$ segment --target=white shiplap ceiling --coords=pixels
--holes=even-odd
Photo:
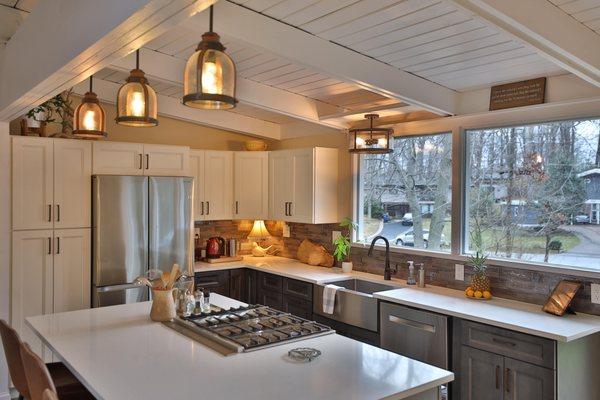
[[[31,11],[38,0],[0,0],[0,48],[4,47],[4,46],[16,31],[21,23]]]
[[[397,100],[388,98],[378,94],[362,89],[355,84],[342,81],[294,63],[272,54],[258,50],[246,44],[222,36],[222,41],[236,65],[237,73],[242,77],[257,82],[350,110],[361,110],[367,108],[396,104]],[[200,39],[198,33],[184,27],[176,27],[143,47],[148,49],[184,60],[187,60],[194,51]]]
[[[592,30],[600,34],[600,0],[548,0],[552,3],[557,6],[566,13]]]
[[[231,1],[335,43],[457,91],[466,91],[501,83],[532,77],[565,73],[562,69],[539,55],[533,48],[521,43],[473,15],[461,9],[451,2],[442,0],[233,0]]]

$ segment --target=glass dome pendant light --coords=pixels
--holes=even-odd
[[[213,6],[210,6],[210,23],[209,32],[202,34],[202,40],[198,45],[196,51],[189,58],[186,64],[184,76],[184,89],[183,104],[190,107],[202,109],[229,109],[234,108],[237,102],[235,98],[236,74],[236,68],[232,60],[225,52],[225,47],[221,44],[219,35],[213,31]]]
[[[73,133],[74,137],[93,139],[105,138],[107,136],[106,129],[106,118],[105,113],[99,102],[97,95],[93,92],[92,87],[93,83],[92,76],[89,77],[89,91],[84,96],[80,105],[74,110]]]
[[[389,128],[378,128],[374,127],[374,120],[380,116],[376,114],[366,114],[364,117],[370,121],[368,128],[354,128],[349,130],[351,141],[349,151],[350,153],[367,154],[383,154],[392,153],[394,149],[390,148],[390,143],[393,136],[393,129]]]
[[[115,120],[117,124],[138,127],[152,127],[158,125],[157,112],[157,98],[156,93],[153,88],[149,85],[144,73],[139,67],[139,48],[136,52],[136,65],[135,69],[131,70],[125,84],[120,87],[117,96],[117,116]]]

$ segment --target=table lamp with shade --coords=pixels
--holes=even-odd
[[[255,220],[252,227],[251,231],[248,236],[248,239],[255,240],[259,241],[268,238],[270,234],[267,229],[263,220]],[[261,247],[256,241],[254,241],[252,245],[252,255],[256,257],[262,257],[266,256],[268,251],[272,246],[265,248]]]

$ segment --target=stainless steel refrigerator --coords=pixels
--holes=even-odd
[[[192,265],[192,207],[193,179],[186,177],[159,177],[96,175],[92,177],[92,242],[92,306],[98,307],[143,301],[148,300],[148,287],[133,284],[135,278],[146,273],[150,267],[169,271],[175,262],[185,271]]]

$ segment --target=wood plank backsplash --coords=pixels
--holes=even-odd
[[[600,315],[600,306],[590,302],[590,283],[600,283],[600,279],[583,278],[566,274],[536,271],[495,265],[490,261],[488,269],[494,296],[542,305],[558,282],[563,279],[575,280],[583,283],[583,288],[574,299],[573,308],[576,311]],[[275,221],[265,221],[266,226],[272,236],[264,241],[261,245],[274,245],[278,250],[277,255],[289,258],[296,258],[296,253],[299,245],[305,238],[323,245],[329,252],[333,252],[331,231],[340,229],[337,224],[311,224],[289,223],[291,234],[289,238],[282,237],[283,223]],[[390,261],[392,265],[398,265],[398,272],[395,276],[402,279],[407,277],[407,260],[425,264],[427,284],[462,290],[466,287],[472,273],[471,268],[465,264],[465,282],[454,280],[454,265],[456,261],[437,257],[412,255],[400,253],[390,253]],[[241,242],[248,242],[247,236],[252,228],[252,221],[244,220],[240,221],[209,221],[195,223],[203,241],[212,236],[221,236],[227,238],[236,238]],[[385,257],[383,251],[374,251],[372,258],[367,256],[368,248],[353,248],[350,254],[356,270],[382,275]],[[249,251],[242,251],[241,254],[249,254]]]

